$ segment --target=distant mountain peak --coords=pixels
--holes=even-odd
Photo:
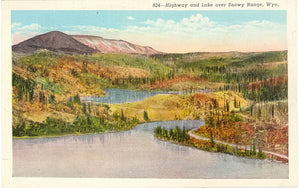
[[[26,53],[24,54],[30,53],[34,53],[34,52],[39,50],[46,49],[55,52],[60,52],[68,54],[75,54],[92,53],[96,52],[96,50],[85,45],[76,40],[70,36],[62,32],[58,31],[52,31],[47,33],[35,36],[16,45],[12,45],[12,50],[15,52]]]
[[[149,55],[162,53],[155,50],[151,47],[133,44],[124,40],[106,39],[97,36],[85,35],[69,35],[64,33],[60,31],[52,31],[39,35],[38,35],[11,47],[14,52],[21,53],[30,54],[40,50],[46,49],[55,52],[60,52],[68,54],[84,54],[101,52],[102,53],[117,53],[138,54],[142,54]]]
[[[48,32],[40,35],[53,35],[54,34],[55,35],[59,34],[66,35],[68,35],[60,31],[52,31]]]

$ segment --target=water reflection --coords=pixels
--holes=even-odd
[[[161,126],[168,129],[178,126],[188,129],[201,126],[203,121],[169,121],[165,122],[153,122],[138,125],[132,130],[113,133],[111,132],[96,134],[69,136],[54,138],[18,139],[13,140],[13,176],[70,177],[92,177],[115,178],[288,178],[288,166],[280,163],[263,160],[256,160],[238,157],[220,153],[212,153],[167,142],[158,139],[153,136],[153,129],[157,126]]]
[[[159,146],[163,146],[160,148],[167,150],[165,149],[170,150],[175,154],[185,153],[184,154],[188,153],[190,148],[186,147],[173,143],[171,143],[157,139],[158,138],[153,137],[154,142],[158,144]]]
[[[146,131],[152,133],[155,128],[155,127],[160,126],[167,129],[175,128],[175,126],[178,126],[180,128],[186,127],[184,128],[189,129],[190,129],[202,126],[204,123],[203,121],[195,120],[181,120],[177,121],[168,121],[154,122],[141,124],[135,127],[133,130],[140,130],[144,132]]]

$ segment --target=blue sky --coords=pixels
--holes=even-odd
[[[206,51],[253,51],[276,50],[286,49],[286,11],[259,11],[251,10],[203,11],[112,11],[90,10],[88,11],[12,11],[11,17],[13,40],[14,44],[38,34],[54,30],[58,30],[70,34],[84,34],[100,36],[107,38],[111,38],[127,40],[134,43],[150,46],[162,51],[169,52]]]

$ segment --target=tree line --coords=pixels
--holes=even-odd
[[[168,130],[160,126],[159,126],[154,129],[154,136],[160,138],[162,138],[168,140],[172,140],[181,143],[187,143],[189,139],[188,130],[184,129],[186,128],[184,127],[181,129],[177,126],[173,129]]]
[[[31,101],[33,100],[35,85],[36,87],[36,82],[33,80],[29,78],[26,79],[22,77],[23,76],[17,74],[13,72],[12,75],[12,86],[15,86],[17,90],[17,96],[18,100],[22,100],[24,99],[27,101]]]
[[[44,122],[22,121],[13,126],[13,136],[19,137],[26,136],[38,136],[57,135],[77,133],[98,133],[111,130],[119,131],[124,130],[129,130],[140,122],[135,118],[131,119],[127,119],[123,121],[110,121],[104,120],[99,117],[89,115],[85,116],[81,115],[78,115],[73,122],[68,122],[62,119],[52,117],[48,117]]]

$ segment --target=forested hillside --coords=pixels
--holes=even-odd
[[[32,136],[100,132],[107,130],[127,130],[140,122],[183,119],[201,119],[205,120],[206,125],[195,131],[200,135],[243,145],[255,145],[262,148],[287,154],[288,140],[288,118],[287,91],[288,87],[287,64],[287,51],[275,52],[245,53],[236,52],[220,53],[157,54],[149,56],[139,55],[100,53],[85,55],[69,55],[42,50],[31,55],[22,55],[13,53],[12,85],[13,89],[13,136]],[[79,97],[90,96],[103,96],[106,88],[120,88],[134,90],[158,90],[175,91],[173,95],[157,95],[139,102],[123,104],[113,104],[93,103],[82,101]]]

